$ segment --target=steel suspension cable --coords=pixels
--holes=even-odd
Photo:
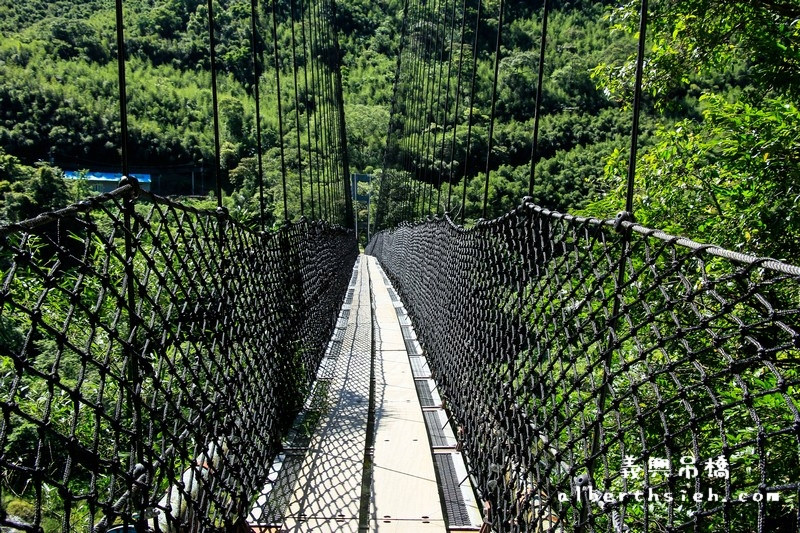
[[[438,84],[436,81],[436,68],[434,68],[434,90],[436,97],[436,102],[434,106],[432,95],[431,102],[430,118],[434,126],[428,134],[428,144],[425,149],[426,157],[430,148],[430,164],[425,166],[425,173],[427,185],[427,192],[426,199],[428,204],[426,209],[424,200],[423,203],[423,216],[429,215],[432,204],[433,188],[434,190],[432,173],[435,165],[435,149],[437,141],[438,128],[436,110],[441,107],[442,80],[444,68],[444,39],[442,39],[442,46],[439,48],[438,73]],[[444,7],[441,17],[437,18],[437,29],[435,33],[438,45],[440,28],[444,34],[447,16],[447,0],[444,0]]]
[[[421,216],[424,206],[425,184],[424,180],[425,154],[424,149],[427,129],[429,124],[428,117],[429,106],[428,102],[431,86],[431,71],[434,64],[429,57],[431,50],[431,38],[428,31],[426,31],[423,56],[423,75],[421,81],[421,86],[423,94],[420,111],[417,117],[418,122],[416,144],[414,150],[417,155],[417,164],[415,165],[416,189],[414,200],[413,218]],[[436,0],[434,0],[432,7],[426,11],[425,15],[431,17],[436,10]],[[427,17],[424,21],[426,30],[430,28],[431,21]],[[435,36],[435,31],[431,34]]]
[[[289,0],[290,18],[289,22],[290,26],[290,30],[292,54],[293,82],[294,94],[294,108],[296,136],[297,158],[299,189],[300,211],[301,217],[305,215],[305,211],[303,173],[303,166],[301,142],[299,107],[299,98],[297,72],[296,43],[295,32],[295,0]]]
[[[277,0],[271,0],[272,31],[274,58],[276,88],[277,102],[276,106],[278,118],[278,128],[280,161],[281,169],[284,216],[284,221],[287,222],[290,220],[288,209],[287,188],[287,180],[285,158],[283,115],[281,99],[281,89],[280,72],[281,68],[279,54],[279,49],[277,35]]]
[[[494,75],[492,84],[491,105],[486,163],[486,170],[483,200],[482,218],[487,219],[487,210],[489,183],[491,160],[491,155],[493,144],[493,136],[495,119],[496,103],[496,96],[499,72],[500,52],[502,40],[503,13],[504,9],[504,0],[500,0],[499,5],[499,10],[497,38],[494,61]]]
[[[253,67],[253,86],[255,105],[256,139],[257,149],[258,184],[259,194],[259,210],[260,216],[259,225],[262,231],[265,229],[265,208],[263,174],[263,155],[260,104],[261,53],[261,49],[259,47],[257,9],[258,0],[251,0],[251,47]]]
[[[129,173],[127,94],[126,69],[126,52],[124,36],[124,17],[121,0],[117,0],[115,5],[116,27],[119,107],[120,113],[120,138],[122,179],[119,184],[134,182]],[[129,339],[135,338],[138,329],[139,319],[136,314],[136,293],[133,264],[134,244],[131,216],[135,208],[133,202],[136,195],[128,195],[124,201],[123,223],[125,247],[124,258],[124,290],[128,313],[127,325]],[[131,420],[131,425],[136,435],[142,433],[141,389],[136,386],[140,381],[140,369],[137,355],[129,348],[125,348],[125,374],[128,382],[135,385],[128,391],[126,410]],[[140,441],[134,441],[129,448],[129,469],[143,462],[143,448]],[[133,504],[138,511],[142,511],[145,506],[140,496]],[[136,528],[142,528],[145,523],[141,515],[135,522]],[[37,486],[37,501],[41,502],[41,488]],[[132,484],[129,490],[133,494]]]
[[[335,67],[331,52],[331,45],[332,41],[331,28],[329,22],[331,18],[331,12],[330,3],[328,3],[322,20],[326,39],[326,67],[325,90],[328,104],[329,132],[330,145],[328,146],[329,156],[332,150],[333,154],[340,154],[338,132],[338,119],[335,110],[335,104],[333,86],[333,71]],[[341,198],[341,191],[340,180],[341,176],[340,161],[331,157],[332,173],[332,199],[335,199],[334,205],[338,219],[338,223],[342,223],[343,216],[340,202]]]
[[[633,221],[633,197],[642,95],[642,85],[648,15],[648,0],[641,0],[634,93],[631,141],[627,179],[625,211],[619,215],[617,219]],[[605,386],[601,386],[596,405],[601,412],[605,411],[606,400],[609,393],[609,375],[614,353],[618,351],[612,348],[616,342],[616,330],[619,316],[622,305],[622,295],[616,290],[608,328],[609,332],[607,340],[609,347],[602,361],[603,379]],[[631,230],[624,230],[623,234],[620,260],[616,278],[616,287],[623,287],[625,283],[627,263],[625,259],[629,254],[631,243]],[[590,479],[594,478],[594,461],[599,450],[603,429],[600,417],[594,422],[591,446],[591,452],[588,459],[587,468]],[[581,532],[587,519],[586,510],[582,510],[580,528]]]
[[[331,83],[331,68],[329,44],[325,39],[328,37],[327,32],[327,26],[326,22],[328,18],[327,10],[322,10],[322,15],[319,20],[321,25],[323,40],[323,60],[324,72],[322,89],[324,96],[325,108],[325,133],[327,141],[325,148],[329,165],[329,180],[328,184],[330,207],[332,217],[339,217],[340,214],[337,209],[336,194],[336,185],[338,181],[338,174],[337,163],[331,155],[332,148],[335,142],[334,133],[335,129],[334,116],[332,110],[332,99],[330,87]]]
[[[126,53],[124,35],[124,25],[122,0],[116,0],[115,6],[116,24],[117,54],[118,80],[118,93],[120,116],[120,131],[121,167],[123,177],[129,177],[128,129],[127,95],[126,72]]]
[[[336,216],[335,209],[334,192],[331,188],[331,184],[335,181],[335,171],[330,153],[332,141],[330,133],[331,129],[330,122],[331,118],[329,109],[330,105],[327,88],[329,74],[328,70],[327,53],[325,42],[324,25],[325,15],[321,3],[315,3],[317,18],[315,26],[317,33],[317,44],[320,61],[317,69],[320,74],[319,85],[321,128],[323,151],[326,165],[326,174],[325,189],[330,219],[333,223]]]
[[[541,108],[544,66],[547,38],[547,32],[549,9],[549,4],[548,0],[544,0],[542,18],[542,34],[540,44],[537,85],[535,105],[534,126],[531,154],[528,195],[532,197],[535,183],[535,168],[538,156],[538,142]]]
[[[340,53],[337,30],[335,25],[337,17],[337,8],[335,0],[329,0],[329,20],[327,25],[329,40],[329,47],[331,51],[329,55],[330,71],[330,95],[331,95],[335,145],[337,177],[336,186],[340,211],[341,224],[346,227],[353,227],[353,220],[352,199],[349,194],[350,186],[348,163],[346,129],[341,71],[339,67]]]
[[[316,219],[316,209],[318,205],[314,198],[314,162],[312,158],[311,123],[311,111],[309,107],[309,96],[308,69],[309,61],[305,28],[305,20],[304,13],[306,9],[306,0],[300,0],[300,10],[301,38],[303,49],[303,71],[304,93],[304,107],[306,122],[307,153],[309,169],[310,199],[312,219]],[[322,217],[320,212],[320,219]]]
[[[311,61],[312,88],[314,96],[314,110],[313,119],[315,132],[314,139],[318,162],[322,161],[317,170],[318,185],[317,190],[321,213],[325,212],[323,218],[330,222],[330,214],[327,196],[327,162],[320,147],[320,143],[324,145],[322,119],[323,121],[321,95],[319,79],[321,75],[317,59],[319,51],[317,30],[318,26],[316,13],[315,0],[311,0],[311,5],[309,10],[309,49]]]
[[[405,46],[405,41],[407,30],[407,20],[408,16],[409,0],[404,0],[403,5],[400,39],[393,83],[392,96],[390,107],[390,113],[387,130],[386,146],[384,150],[383,159],[383,172],[381,175],[379,187],[379,201],[376,210],[376,227],[380,230],[383,226],[385,211],[390,201],[386,196],[388,196],[392,187],[392,183],[386,183],[390,180],[386,175],[388,171],[389,163],[390,150],[396,150],[393,148],[393,136],[397,145],[397,150],[399,150],[399,141],[396,137],[395,132],[397,128],[395,122],[397,119],[397,107],[399,98],[400,76],[401,68],[403,64],[402,59]]]
[[[404,218],[407,216],[407,206],[410,196],[409,190],[410,184],[409,170],[410,166],[409,159],[410,157],[409,140],[411,133],[410,127],[411,121],[409,109],[413,106],[413,96],[410,95],[410,91],[414,88],[413,84],[404,84],[403,97],[404,95],[402,112],[403,124],[400,147],[400,167],[402,171],[401,182],[401,189],[400,216]],[[412,80],[416,78],[417,66],[419,59],[415,52],[419,45],[414,30],[409,33],[410,44],[408,52],[411,57],[411,62],[409,70]],[[417,4],[411,4],[411,19],[413,22]]]
[[[648,19],[648,0],[642,0],[640,8],[640,21],[635,80],[633,114],[629,160],[627,176],[626,199],[626,203],[625,210],[633,217],[633,205],[634,185],[636,169],[636,163],[638,151],[639,127],[641,111],[643,74],[647,25]]]
[[[421,56],[418,52],[421,46],[418,30],[412,44],[411,52],[413,60],[412,65],[411,82],[406,93],[406,105],[404,109],[404,162],[403,167],[405,171],[404,188],[406,197],[403,202],[402,216],[406,219],[411,218],[410,209],[413,193],[413,182],[411,170],[414,166],[413,155],[414,126],[419,99],[417,79],[420,77],[419,72],[421,61]],[[418,0],[417,6],[421,5]]]
[[[452,65],[454,53],[453,47],[456,22],[457,4],[457,0],[453,0],[450,29],[449,51],[447,73],[447,81],[445,95],[445,103],[442,109],[442,132],[441,145],[439,153],[439,176],[437,198],[436,204],[438,213],[441,202],[441,198],[442,176],[444,172],[444,151],[447,134],[448,117],[447,113],[450,103],[450,90],[452,78]]]
[[[327,149],[326,144],[327,140],[325,122],[326,118],[325,111],[325,103],[322,90],[322,69],[319,59],[320,55],[319,28],[320,24],[317,4],[316,0],[311,0],[311,6],[309,22],[310,30],[310,44],[312,59],[312,79],[315,102],[315,138],[318,156],[323,163],[319,170],[321,175],[318,189],[321,193],[326,221],[332,221],[332,213],[328,187],[330,169],[329,164],[329,157],[324,153]]]
[[[215,157],[215,162],[214,166],[215,174],[215,182],[217,206],[222,207],[220,140],[219,115],[216,60],[215,41],[215,27],[213,9],[213,0],[207,0],[210,61],[212,91],[213,125]]]
[[[335,70],[334,87],[336,99],[338,103],[337,109],[338,111],[340,148],[339,154],[342,170],[340,182],[344,203],[344,226],[348,228],[353,227],[355,215],[352,200],[353,193],[350,189],[350,179],[349,156],[347,139],[345,107],[340,63],[341,59],[341,54],[338,36],[338,30],[335,25],[337,18],[337,11],[336,0],[330,0],[331,4],[332,35],[335,57]]]
[[[429,109],[433,106],[428,104],[432,93],[433,85],[431,73],[435,78],[435,62],[428,57],[432,54],[431,39],[426,37],[423,58],[423,77],[421,81],[423,93],[423,99],[421,103],[421,108],[418,118],[418,132],[415,150],[418,160],[415,170],[416,180],[416,193],[414,197],[414,206],[412,218],[416,218],[418,210],[421,217],[423,212],[426,184],[425,179],[427,162],[425,150],[428,130],[430,125],[429,116]],[[432,8],[428,10],[428,15],[433,18],[438,6],[438,0],[434,0]],[[433,23],[429,19],[425,19],[426,27]],[[434,30],[433,35],[437,35]]]
[[[477,73],[478,35],[479,36],[482,2],[478,0],[473,41],[472,74],[470,94],[470,108],[468,116],[468,125],[464,168],[462,180],[461,225],[463,225],[465,220],[467,183],[468,177],[467,171],[471,152],[471,138],[473,122],[473,113],[475,105],[474,99]]]
[[[433,52],[431,38],[426,38],[423,56],[423,77],[421,81],[423,96],[421,103],[421,111],[418,117],[418,128],[417,143],[415,149],[419,163],[415,167],[416,183],[416,192],[414,196],[413,214],[412,218],[416,218],[419,211],[419,216],[423,216],[426,185],[426,178],[427,156],[426,149],[430,122],[429,113],[432,108],[432,99],[436,67],[436,63],[429,57]],[[433,25],[433,20],[438,10],[438,0],[433,0],[432,6],[427,11],[426,27]],[[436,27],[438,31],[438,17]],[[435,39],[436,30],[433,34]]]
[[[452,134],[450,155],[451,165],[450,171],[448,174],[448,187],[447,212],[451,212],[451,204],[453,185],[453,173],[457,168],[458,162],[456,158],[456,139],[458,127],[458,118],[459,106],[461,98],[461,84],[463,69],[463,65],[464,35],[466,30],[467,10],[467,0],[463,0],[462,11],[462,19],[460,33],[459,53],[457,79],[455,91],[455,105],[453,117],[453,130]]]

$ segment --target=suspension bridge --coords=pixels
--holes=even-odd
[[[483,213],[487,214],[498,59],[502,43],[504,2],[500,3],[485,165],[476,168],[471,155],[476,62],[455,61],[453,50],[476,47],[482,3],[405,0],[384,168],[378,186],[375,232],[362,254],[350,226],[354,220],[334,0],[310,0],[291,5],[292,33],[293,91],[295,122],[308,124],[305,153],[300,138],[284,140],[282,106],[277,98],[284,224],[266,228],[260,119],[255,118],[261,213],[255,224],[238,222],[223,208],[216,78],[214,4],[208,1],[209,60],[213,95],[217,209],[207,210],[148,192],[129,176],[124,11],[117,0],[121,171],[120,188],[0,229],[0,491],[33,502],[30,517],[0,508],[2,531],[498,531],[502,532],[635,531],[796,531],[800,520],[800,429],[798,359],[800,348],[800,267],[674,236],[636,223],[632,204],[648,8],[642,1],[626,206],[603,220],[550,211],[526,197],[501,217],[466,223],[466,178],[485,174]],[[289,216],[285,144],[297,143],[300,217]],[[529,189],[533,191],[548,7],[544,2]],[[251,1],[253,88],[257,112],[264,51],[259,41],[257,0]],[[455,162],[456,116],[467,111],[467,157]],[[279,61],[273,2],[271,26],[275,64]],[[298,94],[314,96],[301,117]],[[286,96],[275,68],[275,94]],[[435,38],[423,38],[424,27],[435,28]]]

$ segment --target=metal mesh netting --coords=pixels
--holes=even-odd
[[[620,219],[605,221],[562,215],[525,202],[507,215],[466,230],[440,217],[375,235],[366,251],[379,259],[408,308],[462,442],[490,527],[497,531],[796,531],[798,522],[800,428],[798,362],[800,354],[800,269],[776,261],[753,258],[671,236]]]
[[[162,531],[230,529],[247,511],[250,498],[264,482],[282,434],[301,405],[332,331],[358,249],[352,234],[323,223],[302,222],[284,225],[278,232],[257,233],[234,222],[223,211],[205,212],[139,191],[133,184],[38,219],[0,229],[0,409],[0,465],[3,506],[0,525],[29,530],[104,530],[116,523]]]

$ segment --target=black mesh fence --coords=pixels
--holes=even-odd
[[[1,527],[29,531],[103,531],[114,526],[127,530],[184,531],[231,530],[248,510],[251,497],[263,485],[283,432],[301,404],[333,328],[357,252],[353,234],[323,223],[299,222],[273,232],[257,233],[235,223],[223,212],[204,212],[142,192],[129,184],[112,193],[36,219],[0,229],[0,447]]]
[[[503,217],[465,230],[440,217],[375,235],[366,251],[378,257],[408,308],[462,442],[490,528],[496,531],[797,531],[800,482],[800,378],[800,269],[774,260],[754,258],[672,236],[625,221],[586,219],[555,213],[526,202]]]

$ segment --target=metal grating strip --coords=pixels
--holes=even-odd
[[[401,328],[403,337],[406,339],[415,339],[415,336],[412,327],[409,325],[402,325],[401,323]]]
[[[404,341],[405,345],[407,351],[410,356],[418,356],[422,355],[418,350],[414,342],[414,339],[409,339],[404,337]]]
[[[451,454],[434,454],[434,458],[441,485],[448,522],[449,527],[472,526],[468,511],[459,485],[459,481],[456,477],[456,472]]]
[[[430,438],[432,446],[437,447],[445,447],[449,445],[441,425],[440,419],[436,411],[425,411],[423,414]]]
[[[414,378],[425,378],[430,377],[431,374],[430,369],[425,358],[412,356],[409,358],[411,365],[412,370],[412,374]]]
[[[428,382],[419,380],[414,382],[415,383],[419,400],[422,407],[434,407],[435,405],[433,399],[432,393],[429,387]]]

